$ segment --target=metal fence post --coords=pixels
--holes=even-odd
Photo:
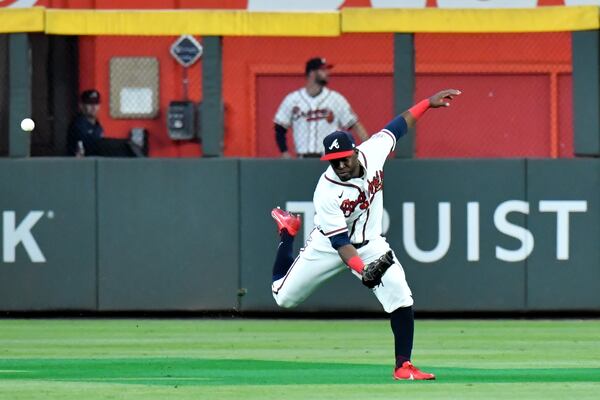
[[[414,34],[405,34],[395,33],[394,39],[394,115],[397,115],[411,107],[414,101],[415,79],[414,40]],[[396,158],[414,158],[415,148],[415,144],[414,129],[397,142],[396,153]]]
[[[203,38],[204,53],[203,57],[202,74],[203,95],[200,113],[200,119],[203,153],[205,157],[217,157],[223,155],[224,126],[224,117],[222,87],[222,54],[221,37],[209,36]]]
[[[27,157],[30,153],[30,133],[23,132],[20,127],[20,123],[23,119],[31,116],[32,107],[31,104],[31,77],[30,50],[28,36],[26,33],[9,34],[9,130],[9,157]]]
[[[572,32],[573,88],[573,113],[574,135],[574,154],[582,156],[600,156],[600,82],[599,65],[600,61],[599,52],[599,31],[580,31]]]

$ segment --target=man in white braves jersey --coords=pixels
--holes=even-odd
[[[274,118],[276,142],[282,154],[282,158],[290,158],[286,140],[287,130],[292,126],[295,148],[299,158],[318,157],[322,155],[322,141],[326,135],[337,129],[352,129],[362,141],[368,140],[368,134],[344,96],[337,92],[326,88],[329,80],[329,71],[333,66],[327,63],[325,59],[318,57],[309,60],[305,66],[306,86],[288,94],[281,103]]]
[[[300,218],[276,207],[271,213],[277,224],[281,239],[273,269],[272,293],[277,303],[282,307],[294,307],[303,301],[319,286],[327,280],[348,268],[365,283],[366,270],[384,255],[389,254],[389,261],[379,283],[371,289],[389,315],[394,336],[396,364],[393,375],[394,379],[426,380],[436,378],[433,374],[423,372],[413,366],[410,360],[412,351],[414,326],[412,293],[406,281],[404,272],[400,263],[390,252],[390,246],[382,235],[383,201],[383,167],[389,153],[394,150],[396,143],[428,108],[448,107],[451,99],[461,93],[457,90],[448,88],[420,102],[394,119],[367,141],[356,147],[351,135],[346,132],[336,131],[327,136],[323,142],[325,154],[321,159],[330,161],[330,166],[320,178],[313,196],[315,211],[315,228],[310,234],[305,246],[294,261],[292,254],[294,237],[300,228]]]

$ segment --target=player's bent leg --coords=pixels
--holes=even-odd
[[[280,236],[280,241],[273,267],[273,281],[280,279],[285,275],[294,261],[293,252],[293,245],[295,236],[297,235],[301,226],[301,221],[299,216],[292,214],[277,207],[270,212],[277,226],[278,232]]]
[[[289,276],[296,276],[291,274],[293,269],[303,268],[299,255],[293,262],[285,275],[273,281],[272,286],[272,293],[275,300],[279,307],[286,308],[291,308],[295,307],[302,302],[303,298],[297,287],[295,291],[287,288],[293,286],[293,278]]]
[[[294,262],[293,251],[294,236],[290,235],[287,230],[284,229],[280,234],[280,240],[272,270],[272,280],[275,281],[285,276],[287,272],[293,263]]]
[[[278,305],[283,308],[293,308],[300,304],[322,284],[329,279],[345,269],[340,260],[333,258],[329,260],[323,259],[317,263],[308,260],[301,254],[296,258],[285,277],[273,282],[272,287],[273,296]]]
[[[330,246],[322,246],[319,237],[314,240],[307,241],[306,246],[300,253],[284,276],[276,280],[272,284],[272,291],[274,299],[280,307],[287,308],[291,308],[300,304],[322,284],[327,280],[346,269],[338,255]],[[318,232],[314,235],[321,235]],[[329,245],[328,241],[324,244]]]

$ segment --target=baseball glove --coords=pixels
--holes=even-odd
[[[362,283],[366,286],[371,289],[381,284],[381,280],[383,276],[387,270],[394,262],[393,254],[391,250],[390,250],[376,260],[366,265],[363,270],[362,277]]]

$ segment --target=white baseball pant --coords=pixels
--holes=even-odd
[[[291,308],[300,304],[323,283],[343,271],[350,271],[360,279],[360,275],[352,270],[343,263],[338,253],[331,245],[329,239],[316,229],[314,229],[307,240],[304,247],[300,252],[285,276],[273,282],[272,287],[273,295],[278,305],[285,308]],[[407,283],[403,269],[399,261],[394,255],[395,263],[387,270],[382,279],[382,284],[372,290],[386,312],[390,313],[398,308],[412,306],[413,302],[411,291]],[[357,250],[365,265],[375,260],[391,249],[384,237],[377,237]]]

